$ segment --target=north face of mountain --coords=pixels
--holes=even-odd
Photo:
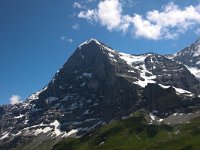
[[[138,88],[134,88],[138,85],[134,85],[121,75],[132,74],[130,73],[126,73],[126,68],[130,68],[127,64],[120,59],[116,52],[97,41],[93,39],[81,45],[69,59],[63,67],[56,75],[52,81],[48,85],[46,90],[42,92],[39,96],[39,101],[43,101],[37,106],[44,110],[43,106],[46,106],[44,99],[51,97],[56,97],[56,99],[65,99],[66,102],[62,102],[62,108],[68,108],[72,111],[68,114],[64,114],[64,118],[69,118],[67,119],[68,125],[76,120],[80,122],[89,118],[91,119],[91,116],[95,115],[95,118],[103,118],[109,121],[111,119],[123,115],[129,114],[133,110],[128,110],[127,108],[134,105],[138,99]],[[108,57],[112,54],[116,58],[117,62],[113,62]],[[75,109],[71,109],[72,104]],[[63,120],[63,122],[67,122]],[[100,121],[96,121],[97,123]]]

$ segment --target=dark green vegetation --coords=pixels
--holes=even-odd
[[[141,113],[136,113],[130,118],[125,120],[113,122],[98,129],[94,130],[86,135],[78,139],[73,138],[69,138],[61,140],[55,147],[54,145],[54,150],[200,150],[200,118],[194,120],[187,124],[183,125],[172,126],[166,125],[151,125],[147,123],[148,117]]]

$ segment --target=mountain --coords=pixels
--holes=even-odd
[[[193,44],[192,44],[189,46],[185,48],[177,53],[173,55],[173,59],[182,63],[186,65],[189,70],[198,78],[200,78],[200,40],[198,40]]]
[[[91,39],[81,44],[63,66],[55,75],[48,85],[41,90],[31,95],[26,101],[20,102],[14,105],[8,105],[0,106],[0,149],[10,149],[14,148],[23,149],[36,149],[46,142],[52,141],[45,145],[45,149],[50,149],[64,137],[80,137],[94,129],[109,123],[115,120],[120,120],[128,117],[137,110],[144,109],[148,111],[151,118],[151,123],[156,124],[165,123],[176,124],[190,121],[190,119],[199,115],[198,111],[200,102],[199,93],[200,95],[200,81],[189,71],[187,66],[176,59],[170,59],[164,56],[158,54],[150,53],[139,55],[126,54],[116,51],[95,39]],[[181,115],[174,115],[174,113],[181,113]]]

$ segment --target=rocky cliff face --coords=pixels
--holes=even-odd
[[[174,59],[180,62],[181,62],[186,65],[192,67],[198,67],[196,68],[200,69],[200,40],[198,40],[193,44],[192,44],[189,46],[180,51],[174,55]]]
[[[150,111],[156,111],[158,115],[163,117],[167,116],[171,113],[178,111],[184,112],[189,110],[192,111],[194,106],[199,105],[199,81],[184,65],[160,55],[154,54],[132,55],[118,52],[112,49],[100,42],[94,39],[90,39],[79,46],[74,53],[57,73],[47,86],[40,91],[33,94],[25,101],[14,105],[0,106],[0,149],[8,149],[22,143],[31,141],[36,137],[42,137],[42,139],[54,139],[58,140],[63,137],[76,136],[80,136],[96,127],[100,126],[114,120],[129,116],[133,111],[144,108]]]
[[[193,44],[192,44],[189,46],[180,51],[172,56],[173,59],[184,64],[191,72],[193,74],[199,79],[200,79],[200,40],[198,40]]]

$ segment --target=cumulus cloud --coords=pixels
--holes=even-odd
[[[121,15],[122,9],[120,4],[118,0],[104,0],[106,1],[101,1],[98,5],[98,10],[97,12],[98,18],[102,25],[106,26],[109,29],[107,30],[111,30],[115,28],[118,28],[121,22]]]
[[[155,10],[147,12],[146,19],[143,19],[143,21],[149,21],[150,23],[150,25],[155,25],[155,27],[159,26],[160,28],[159,35],[157,35],[156,39],[163,38],[175,38],[180,34],[185,33],[187,30],[200,23],[200,7],[198,6],[189,6],[182,9],[181,9],[176,5],[172,2],[170,2],[170,3],[166,5],[162,11]]]
[[[83,18],[86,19],[91,22],[96,21],[97,21],[96,18],[97,18],[96,14],[96,10],[90,10],[90,9],[86,11],[81,11],[78,15],[79,18]]]
[[[156,39],[160,36],[161,28],[159,25],[155,24],[150,24],[152,23],[147,20],[143,20],[142,16],[135,14],[132,21],[133,24],[135,29],[135,36],[138,37],[144,37],[150,39]]]
[[[136,38],[145,38],[154,40],[165,39],[173,39],[178,38],[182,34],[189,30],[197,27],[200,23],[200,4],[196,6],[192,6],[192,5],[182,8],[172,2],[169,3],[161,8],[161,10],[152,10],[148,11],[145,15],[135,14],[137,13],[131,15],[129,14],[124,15],[122,7],[122,1],[116,0],[103,0],[105,1],[100,1],[95,9],[90,9],[86,11],[81,11],[78,15],[79,18],[87,19],[90,22],[94,22],[99,23],[104,26],[110,31],[115,30],[123,31],[124,33],[130,30]]]
[[[22,98],[18,95],[12,95],[9,100],[10,100],[10,104],[14,105],[14,104],[18,103],[21,99]]]
[[[78,15],[78,17],[86,19],[91,22],[92,21],[96,22],[100,22],[101,25],[106,26],[108,30],[112,30],[113,29],[118,28],[121,22],[121,14],[122,10],[120,2],[117,0],[106,0],[104,1],[100,1],[97,7],[97,9],[90,9],[86,11],[81,11]]]

